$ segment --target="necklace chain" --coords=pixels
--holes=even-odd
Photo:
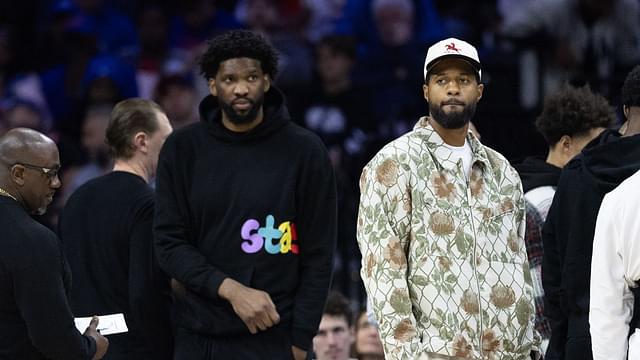
[[[15,197],[5,190],[1,188],[0,189],[0,195],[12,198],[13,200],[17,201],[16,197]]]

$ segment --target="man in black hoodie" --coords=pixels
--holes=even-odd
[[[157,196],[155,226],[157,256],[161,267],[173,278],[174,312],[177,329],[175,360],[224,359],[304,359],[318,327],[329,288],[336,235],[336,197],[334,176],[327,152],[319,138],[291,122],[281,92],[271,84],[277,70],[277,55],[262,37],[251,32],[239,30],[226,33],[213,39],[200,62],[202,73],[208,81],[211,94],[200,103],[201,122],[180,129],[168,138],[161,152],[157,173]]]
[[[615,120],[615,114],[605,98],[592,92],[588,86],[577,88],[567,84],[554,93],[546,97],[542,113],[536,120],[536,127],[544,137],[550,149],[546,158],[538,157],[529,157],[515,167],[521,177],[526,200],[527,224],[525,240],[534,285],[536,309],[536,327],[542,338],[542,350],[546,350],[551,332],[549,321],[544,314],[544,292],[542,288],[541,272],[543,253],[541,230],[554,196],[562,168],[590,142]]]
[[[563,168],[556,193],[543,229],[544,256],[543,261],[543,283],[545,294],[545,311],[551,321],[552,331],[548,354],[557,354],[549,359],[592,359],[588,319],[591,259],[596,218],[604,195],[617,187],[620,183],[640,169],[640,119],[628,115],[640,105],[640,66],[636,66],[627,77],[622,89],[622,97],[624,113],[627,118],[627,123],[622,134],[613,130],[606,130],[587,145],[581,153]]]

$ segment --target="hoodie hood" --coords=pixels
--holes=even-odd
[[[582,153],[582,161],[579,163],[582,168],[583,173],[590,178],[595,183],[597,187],[607,192],[618,186],[620,183],[640,169],[640,135],[635,135],[622,138],[621,134],[614,130],[605,130],[601,135],[597,137],[585,147]]]
[[[249,142],[258,140],[267,136],[276,131],[285,125],[290,121],[290,116],[285,104],[284,97],[280,90],[272,85],[269,90],[265,94],[263,106],[264,116],[263,120],[259,125],[247,132],[241,133],[235,132],[228,129],[222,124],[222,111],[219,105],[217,97],[210,95],[206,96],[201,102],[199,106],[199,110],[201,121],[205,123],[208,130],[215,137],[225,142]]]
[[[561,168],[548,163],[547,163],[543,157],[526,157],[523,162],[514,165],[514,167],[520,176],[523,187],[523,192],[525,193],[535,188],[543,186],[557,186],[561,172]]]

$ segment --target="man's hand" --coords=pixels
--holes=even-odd
[[[109,341],[97,331],[97,326],[99,322],[98,316],[94,316],[90,322],[89,326],[85,329],[84,335],[92,337],[95,341],[96,345],[96,353],[92,359],[97,360],[101,359],[107,351],[109,345]]]
[[[295,360],[305,360],[307,357],[307,352],[295,346],[292,346],[292,353]]]
[[[235,312],[242,320],[253,335],[259,331],[263,331],[275,325],[280,321],[280,317],[268,293],[245,286],[230,278],[226,278],[221,284],[218,290],[220,296],[230,302]]]

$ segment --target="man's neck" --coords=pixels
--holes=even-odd
[[[561,168],[565,165],[566,161],[564,161],[563,157],[556,151],[549,149],[549,151],[548,155],[546,159],[546,163],[550,164],[559,168]]]
[[[262,122],[264,118],[262,108],[254,120],[248,123],[239,124],[232,122],[223,111],[222,122],[224,127],[231,131],[239,133],[244,133],[249,131],[258,126]]]
[[[455,129],[450,129],[442,127],[438,122],[430,118],[429,123],[434,130],[435,130],[445,143],[451,146],[460,147],[464,145],[466,140],[466,136],[469,128],[469,123],[465,124],[463,127]]]
[[[627,125],[625,130],[623,136],[630,136],[640,134],[640,107],[632,107],[629,112],[627,119]]]
[[[150,171],[143,165],[142,161],[137,161],[133,159],[124,160],[120,159],[116,159],[114,164],[113,171],[119,171],[126,172],[142,177],[145,181],[145,182],[149,183],[151,176]]]

